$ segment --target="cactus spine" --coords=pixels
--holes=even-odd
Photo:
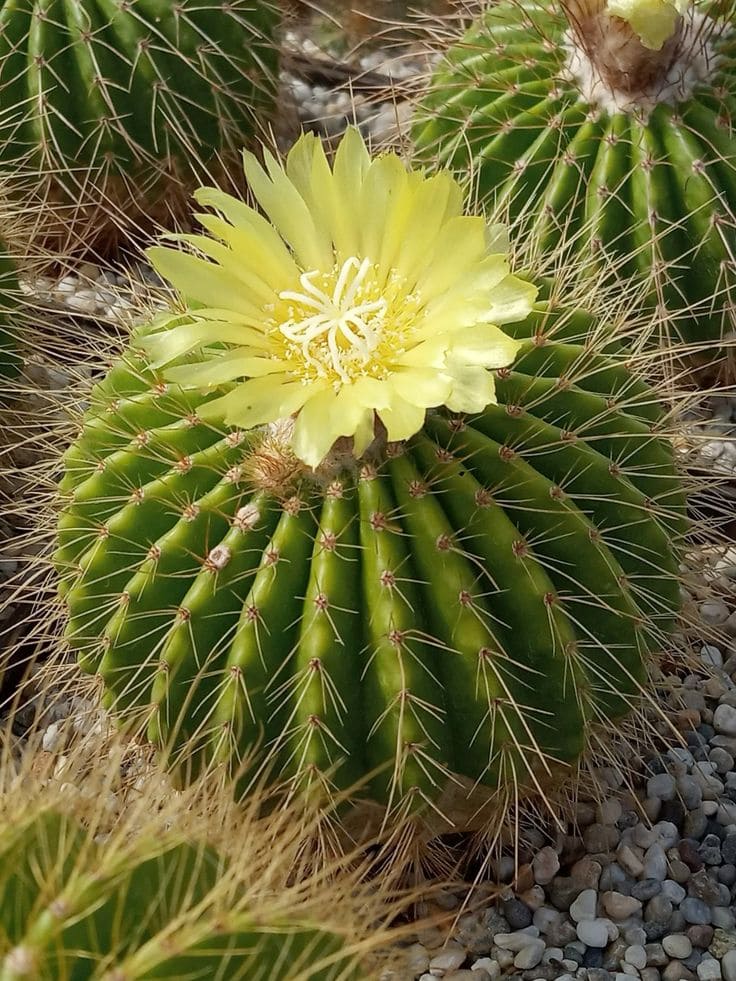
[[[643,276],[649,285],[651,300],[672,321],[672,339],[684,341],[698,361],[723,360],[733,339],[734,231],[736,181],[733,121],[736,104],[732,66],[736,48],[731,4],[694,8],[681,15],[664,3],[659,6],[670,11],[672,29],[643,39],[604,0],[572,0],[561,5],[540,0],[505,0],[488,8],[442,61],[418,110],[414,133],[420,159],[432,159],[471,176],[481,201],[501,203],[552,254],[566,241],[577,256],[613,265],[622,277]]]

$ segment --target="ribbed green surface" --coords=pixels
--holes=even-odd
[[[276,73],[274,34],[277,22],[276,4],[270,0],[65,0],[1,0],[0,5],[0,160],[4,164],[20,160],[50,172],[95,166],[106,172],[131,175],[138,166],[141,181],[151,180],[143,165],[157,162],[182,164],[194,157],[206,162],[225,151],[238,150],[255,132],[256,118],[272,103]]]
[[[338,956],[343,943],[336,935],[304,923],[262,923],[255,909],[252,919],[216,900],[218,883],[226,873],[227,863],[209,847],[189,843],[163,844],[143,839],[116,851],[98,843],[76,822],[57,811],[44,810],[16,826],[4,827],[0,849],[0,981],[131,981],[160,978],[182,981],[217,979],[224,981],[288,981],[291,977],[313,981],[356,981],[360,976],[349,956]]]
[[[652,299],[674,313],[698,304],[695,316],[680,318],[675,324],[685,342],[706,346],[734,329],[727,311],[732,305],[736,240],[736,141],[733,128],[736,100],[733,66],[736,55],[736,36],[731,30],[713,42],[711,77],[697,86],[689,99],[676,105],[658,104],[651,113],[635,110],[610,114],[586,103],[566,69],[568,24],[558,3],[500,0],[476,23],[440,64],[415,121],[414,134],[420,159],[433,160],[471,177],[482,202],[506,205],[513,217],[524,218],[543,250],[553,252],[566,240],[584,259],[596,254],[615,260],[622,274],[653,276]]]
[[[69,500],[60,523],[57,560],[70,613],[68,635],[83,668],[104,678],[108,702],[123,710],[154,705],[149,736],[180,748],[189,740],[204,760],[237,761],[259,742],[278,775],[306,781],[329,772],[335,786],[345,788],[379,766],[370,793],[382,803],[434,797],[452,773],[495,787],[553,760],[575,760],[591,723],[626,713],[643,679],[646,651],[671,629],[678,605],[677,540],[684,527],[683,498],[670,447],[650,432],[659,412],[653,394],[617,362],[577,343],[574,336],[592,329],[590,318],[540,306],[516,331],[529,338],[514,369],[497,373],[498,405],[467,421],[433,412],[421,434],[355,479],[348,473],[321,489],[305,483],[284,501],[247,488],[238,465],[258,437],[217,430],[196,420],[198,396],[162,385],[132,356],[95,389],[82,436],[67,454],[63,489]]]

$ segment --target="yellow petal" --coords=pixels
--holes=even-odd
[[[217,216],[209,214],[197,213],[195,217],[201,225],[228,245],[233,252],[242,261],[246,261],[251,269],[277,293],[291,283],[298,283],[300,271],[281,239],[277,237],[281,249],[275,249],[270,241],[266,241],[260,233],[253,228],[237,228]]]
[[[172,367],[165,372],[166,378],[174,383],[200,388],[220,385],[238,378],[252,378],[286,372],[289,366],[286,362],[274,358],[255,357],[239,350],[223,353],[206,361]]]
[[[324,229],[318,229],[306,203],[285,173],[275,162],[269,167],[270,177],[252,154],[247,151],[244,155],[245,172],[251,191],[280,234],[293,250],[297,260],[305,270],[330,269],[333,260],[330,242]],[[267,164],[271,164],[274,158],[265,153]]]
[[[243,288],[259,306],[277,302],[278,292],[284,286],[278,286],[276,290],[254,269],[251,263],[252,258],[247,251],[242,254],[234,252],[229,247],[209,236],[193,234],[183,234],[178,237],[179,241],[189,244],[199,252],[213,260],[237,282],[241,283]]]
[[[412,404],[402,399],[397,395],[392,399],[390,407],[378,410],[378,415],[386,427],[389,441],[401,441],[409,438],[420,430],[423,426],[426,413],[425,409]]]
[[[248,429],[261,424],[286,418],[295,412],[321,387],[305,385],[298,381],[293,381],[288,374],[284,374],[249,380],[237,386],[225,395],[199,407],[197,413],[204,420],[224,420],[225,424],[244,429]]]
[[[303,406],[296,419],[292,441],[292,449],[297,457],[311,467],[317,467],[328,453],[337,438],[341,435],[340,419],[335,407],[336,397],[334,390],[330,387],[312,396]]]
[[[447,368],[452,380],[452,390],[445,404],[451,411],[460,412],[479,413],[488,405],[496,402],[494,378],[490,372],[481,367],[450,363]]]
[[[481,217],[459,216],[451,219],[440,229],[427,265],[417,280],[416,288],[426,302],[454,286],[458,280],[462,279],[468,270],[483,259],[486,254],[486,221]]]
[[[421,271],[427,255],[434,246],[436,238],[444,223],[461,212],[461,194],[458,183],[447,173],[441,172],[424,180],[417,189],[411,214],[407,226],[407,234],[397,258],[396,265],[397,271],[408,279],[411,284],[415,282]]]
[[[390,386],[400,399],[420,408],[435,407],[443,404],[448,396],[452,387],[449,378],[435,369],[431,368],[407,368],[395,372],[390,378]]]
[[[520,342],[512,338],[493,324],[469,327],[453,333],[449,348],[450,355],[455,362],[491,368],[505,367],[513,362],[521,346]]]
[[[251,239],[255,237],[262,247],[282,263],[291,278],[295,265],[293,259],[279,234],[266,218],[240,200],[216,188],[201,188],[194,192],[194,198],[199,204],[214,208],[222,213],[233,227]]]
[[[215,343],[228,343],[265,351],[270,350],[271,342],[262,332],[240,324],[211,321],[197,321],[192,323],[183,325],[141,337],[139,343],[148,353],[152,367],[157,368],[169,363],[196,348]]]
[[[361,194],[359,224],[360,236],[360,254],[375,262],[379,260],[387,220],[390,215],[395,202],[399,199],[407,182],[407,173],[405,165],[396,154],[386,154],[373,161],[365,176]]]
[[[679,16],[686,11],[689,5],[688,0],[609,0],[608,9],[610,13],[627,21],[638,36],[643,46],[653,50],[660,50],[668,39],[673,36]]]
[[[164,279],[168,280],[187,300],[198,302],[207,306],[225,306],[245,316],[255,319],[262,315],[260,308],[249,300],[243,287],[219,266],[193,255],[171,249],[160,247],[154,247],[147,250],[146,254],[154,267]]]

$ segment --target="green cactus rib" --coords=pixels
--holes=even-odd
[[[255,133],[257,116],[272,104],[276,73],[275,32],[278,15],[272,0],[181,0],[175,4],[167,0],[1,0],[0,5],[0,95],[2,99],[0,162],[5,166],[16,163],[37,167],[62,179],[64,172],[96,167],[106,172],[151,180],[150,164],[179,167],[194,159],[205,163],[228,151],[239,152],[245,140]]]
[[[256,746],[276,777],[307,787],[345,791],[370,774],[370,797],[389,807],[420,807],[457,775],[495,789],[579,756],[591,725],[620,717],[635,704],[646,674],[646,659],[672,628],[678,608],[677,544],[686,531],[683,494],[669,444],[657,434],[661,411],[652,390],[629,374],[621,361],[580,341],[590,330],[590,318],[540,304],[515,332],[524,342],[515,366],[497,372],[498,403],[472,419],[430,412],[423,432],[357,473],[339,472],[322,482],[305,479],[281,493],[255,488],[245,477],[263,434],[222,430],[197,419],[197,405],[207,397],[162,384],[133,347],[94,391],[81,436],[66,454],[56,560],[69,613],[67,636],[84,670],[104,678],[107,704],[123,713],[148,712],[148,737],[199,766],[221,763],[235,771]]]
[[[45,808],[13,827],[5,827],[0,852],[0,981],[129,981],[158,978],[181,979],[212,978],[272,981],[296,978],[312,981],[348,981],[362,976],[339,936],[294,917],[294,922],[260,921],[256,910],[251,916],[241,912],[236,894],[230,895],[229,908],[223,908],[221,885],[228,872],[228,862],[209,846],[185,841],[158,842],[141,839],[126,847],[106,851],[77,821],[54,809]]]
[[[570,29],[560,5],[541,0],[503,0],[489,9],[445,56],[415,117],[414,134],[418,157],[472,176],[473,189],[483,203],[503,207],[551,254],[565,247],[616,265],[622,276],[642,275],[650,282],[652,299],[672,314],[692,312],[671,322],[681,340],[702,349],[734,330],[725,308],[730,306],[736,239],[736,140],[734,136],[736,35],[731,28],[715,30],[708,45],[709,75],[678,100],[665,94],[653,105],[639,105],[635,98],[617,109],[591,101],[569,69]],[[688,49],[683,50],[671,71],[687,74]]]

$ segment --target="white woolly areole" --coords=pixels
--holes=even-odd
[[[703,14],[693,11],[687,18],[677,52],[665,76],[657,81],[656,85],[633,93],[615,89],[603,80],[596,66],[572,31],[567,31],[562,42],[567,55],[563,76],[573,81],[579,89],[581,100],[609,113],[641,112],[646,117],[660,103],[675,105],[688,99],[697,85],[706,80],[717,70],[719,58],[714,51],[713,32],[707,29],[706,21],[712,20]]]

